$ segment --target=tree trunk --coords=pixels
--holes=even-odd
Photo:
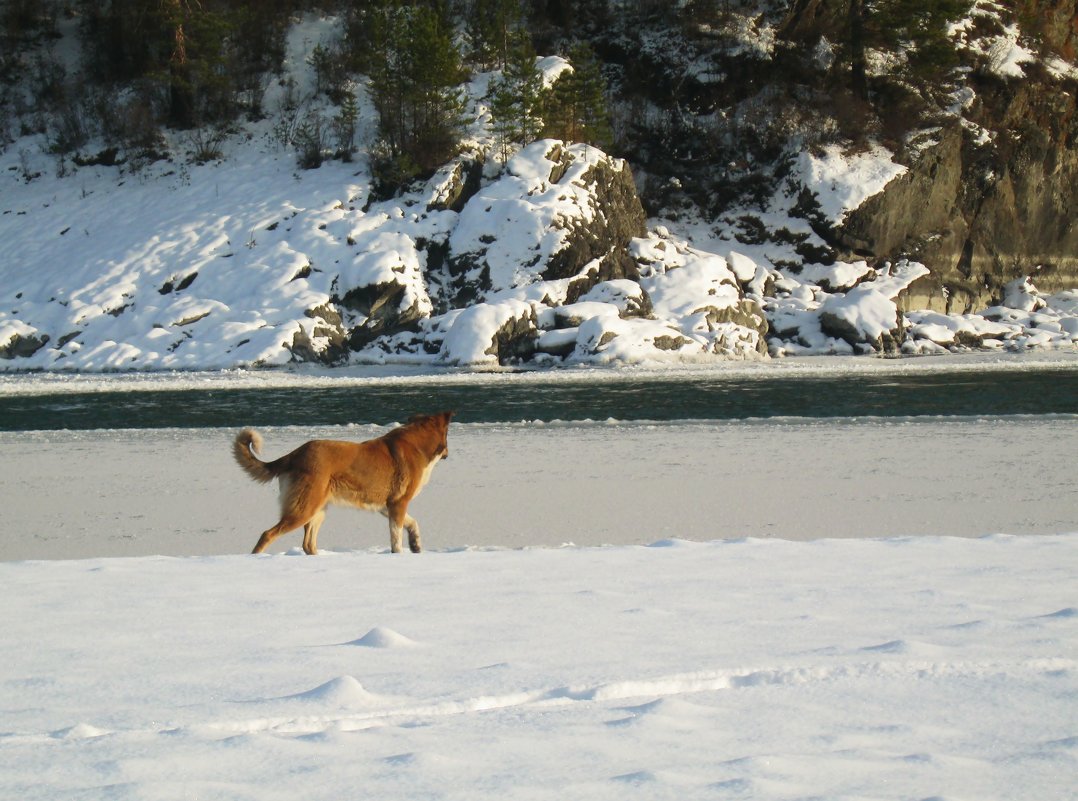
[[[174,27],[173,40],[173,48],[169,62],[169,119],[173,127],[184,129],[195,127],[195,106],[186,46],[186,35],[184,29],[184,9],[181,5],[181,0],[165,0],[170,9]]]
[[[865,60],[864,5],[864,0],[850,0],[849,18],[850,28],[850,40],[851,90],[861,100],[868,100],[868,91]]]

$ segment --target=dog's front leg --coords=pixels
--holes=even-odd
[[[325,517],[325,509],[323,508],[318,512],[305,524],[304,529],[303,549],[307,555],[317,555],[317,537],[319,529]]]
[[[420,531],[418,523],[412,516],[406,514],[404,522],[404,526],[408,532],[410,550],[414,553],[420,553],[422,550],[420,535]]]

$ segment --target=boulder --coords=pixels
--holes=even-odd
[[[428,194],[427,211],[461,211],[469,199],[478,191],[481,183],[484,162],[478,158],[460,158],[437,171],[427,186]]]
[[[1014,338],[1022,330],[1019,326],[990,320],[978,315],[947,315],[929,310],[907,312],[907,317],[910,324],[909,337],[914,340],[926,340],[944,348],[980,348],[985,346],[987,342],[1001,342]]]
[[[577,276],[592,261],[598,259],[600,263],[594,283],[621,278],[635,279],[639,276],[635,262],[628,253],[628,245],[632,239],[646,235],[646,216],[638,196],[630,168],[626,162],[605,157],[591,166],[575,181],[589,192],[591,207],[589,216],[562,217],[554,223],[566,232],[565,243],[551,257],[542,273],[544,279],[550,280]]]
[[[511,361],[530,357],[535,351],[535,343],[539,335],[535,312],[530,304],[522,301],[511,300],[494,303],[481,303],[448,315],[447,327],[438,355],[438,362],[456,366],[474,366],[504,364]]]
[[[880,353],[897,353],[905,336],[905,320],[894,301],[875,288],[865,285],[854,289],[844,295],[834,295],[827,298],[819,308],[820,327],[824,334],[843,340],[855,347],[869,348]]]
[[[444,283],[451,307],[482,301],[495,292],[518,288],[542,281],[572,279],[576,298],[601,281],[637,277],[635,261],[627,254],[631,238],[645,234],[645,216],[627,163],[585,145],[566,145],[551,139],[530,144],[507,162],[504,174],[480,189],[467,201],[449,238],[444,267]]]
[[[19,358],[28,358],[36,353],[50,341],[49,335],[41,333],[25,334],[13,333],[4,344],[0,345],[0,359],[9,360]]]
[[[340,314],[331,304],[325,304],[316,308],[307,310],[304,315],[313,321],[313,325],[300,325],[288,346],[294,361],[303,362],[317,362],[325,364],[340,363],[348,354],[348,343]]]
[[[594,302],[612,305],[617,308],[619,314],[622,318],[637,317],[647,318],[653,316],[653,307],[650,297],[646,291],[638,282],[627,279],[615,279],[596,284],[585,294],[578,299],[582,302]]]
[[[419,297],[408,298],[406,285],[393,281],[352,288],[337,302],[340,307],[354,313],[362,321],[350,329],[347,336],[349,349],[359,350],[379,337],[417,329],[419,321],[425,317],[428,310]],[[341,319],[337,314],[336,321],[339,326]]]
[[[1003,289],[1002,306],[1028,312],[1033,312],[1045,308],[1046,304],[1039,291],[1033,284],[1027,275],[1007,283]]]
[[[711,307],[705,310],[705,318],[709,332],[713,335],[711,349],[712,353],[738,358],[743,358],[755,352],[759,356],[768,356],[767,336],[770,328],[766,313],[754,299],[743,299],[735,304],[718,308]]]

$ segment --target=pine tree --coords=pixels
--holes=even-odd
[[[463,99],[460,85],[464,77],[460,54],[440,14],[427,6],[397,7],[386,5],[368,17],[369,24],[366,34],[372,47],[366,57],[373,101],[379,113],[379,131],[382,144],[375,168],[387,184],[399,182],[432,170],[447,160],[456,148],[462,127]]]
[[[524,25],[524,16],[520,0],[472,0],[466,22],[466,31],[470,43],[469,56],[475,63],[482,65],[494,65],[504,69],[509,61],[514,33]]]
[[[613,140],[605,99],[605,84],[595,55],[586,44],[577,44],[570,50],[569,60],[573,68],[562,73],[545,96],[543,117],[545,135],[573,142],[582,142],[602,148],[610,147]]]
[[[494,84],[491,105],[491,111],[495,136],[502,151],[503,160],[508,158],[512,143],[526,145],[537,138],[542,128],[541,109],[543,85],[542,76],[536,65],[536,56],[528,35],[522,30],[511,35],[509,57],[501,77]]]
[[[343,161],[347,162],[352,160],[352,155],[355,150],[356,123],[358,118],[359,109],[355,94],[350,91],[345,91],[340,106],[340,111],[333,121],[333,128],[335,135],[337,150],[337,156]]]
[[[849,0],[848,15],[848,37],[851,86],[855,94],[863,99],[868,98],[868,84],[866,72],[866,51],[871,47],[890,49],[902,46],[910,50],[909,68],[911,72],[921,78],[939,77],[941,72],[953,68],[959,61],[953,42],[948,37],[948,25],[968,14],[973,0]]]

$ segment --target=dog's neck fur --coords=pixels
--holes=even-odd
[[[434,436],[422,439],[423,446],[421,450],[426,457],[433,463],[446,451],[445,442],[445,430],[448,425],[448,419],[444,419],[439,415],[431,415],[412,420],[387,434],[387,438],[397,439],[393,435],[397,432],[406,429],[427,429]]]

